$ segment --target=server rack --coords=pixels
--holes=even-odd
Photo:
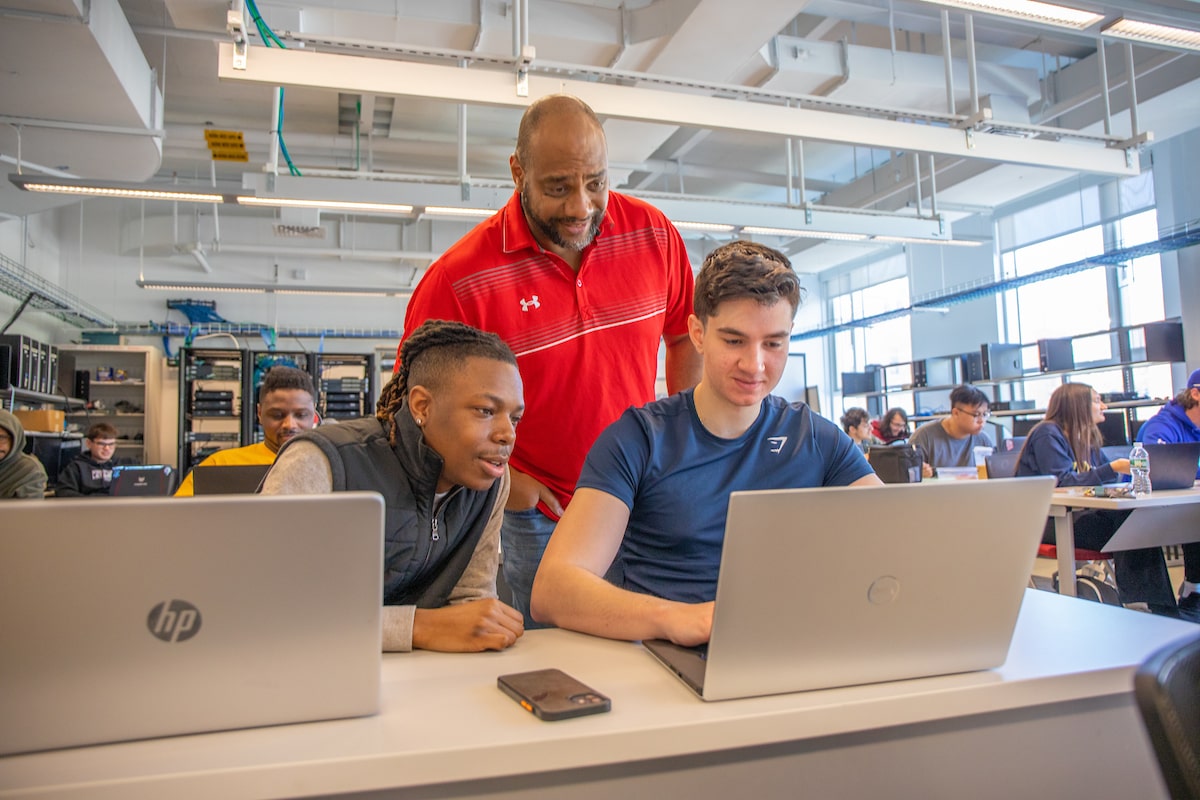
[[[318,393],[318,409],[323,419],[349,419],[372,415],[377,392],[374,386],[375,378],[375,358],[373,354],[331,354],[317,353],[314,360],[314,380]]]
[[[179,456],[178,467],[182,476],[206,457],[221,449],[236,447],[249,443],[244,434],[242,422],[246,396],[245,383],[249,369],[249,352],[238,349],[182,348],[180,354]]]

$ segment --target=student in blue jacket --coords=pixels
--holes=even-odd
[[[1135,439],[1147,443],[1177,443],[1200,442],[1200,368],[1192,372],[1185,387],[1156,414],[1142,425]],[[1200,541],[1183,545],[1184,579],[1180,587],[1177,600],[1180,616],[1195,622],[1200,622]],[[1196,479],[1200,479],[1199,465]]]

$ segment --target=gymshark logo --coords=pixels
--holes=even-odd
[[[532,308],[540,308],[540,301],[538,295],[532,295],[532,300],[525,300],[523,297],[520,301],[523,312],[527,312]]]
[[[768,437],[768,441],[771,446],[770,453],[777,454],[781,453],[783,448],[786,443],[788,436],[778,436],[776,437]]]

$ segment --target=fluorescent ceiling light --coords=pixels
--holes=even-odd
[[[235,200],[242,205],[274,207],[312,208],[330,211],[340,210],[373,213],[410,214],[413,210],[413,205],[401,204],[348,201],[303,199],[265,196],[260,197],[240,195]]]
[[[83,196],[209,203],[225,203],[225,195],[218,193],[191,191],[178,188],[154,188],[143,185],[109,181],[94,181],[72,178],[68,179],[51,177],[10,174],[9,181],[25,191]]]
[[[872,241],[892,243],[910,243],[955,246],[973,247],[982,245],[981,241],[966,240],[960,239],[944,239],[886,235],[876,235],[872,237]]]
[[[446,206],[426,206],[423,213],[428,216],[471,217],[489,218],[498,212],[494,209],[452,207]]]
[[[1118,38],[1141,43],[1181,49],[1200,51],[1200,32],[1181,28],[1121,18],[1101,30],[1102,36]]]
[[[679,230],[685,230],[701,232],[726,233],[734,233],[736,226],[729,224],[672,220],[672,224]]]
[[[928,3],[959,8],[965,10],[1004,16],[1025,21],[1079,30],[1083,30],[1103,20],[1105,16],[1088,11],[1032,0],[923,0]]]
[[[179,282],[159,281],[139,279],[136,283],[139,287],[149,290],[205,293],[210,292],[233,293],[253,293],[299,295],[349,296],[392,296],[405,297],[410,296],[411,290],[402,288],[380,287],[345,287],[267,284],[243,284],[196,282]]]
[[[745,226],[741,228],[742,233],[801,238],[812,238],[851,241],[860,241],[868,238],[867,234],[821,231],[802,229],[795,229],[753,226]]]

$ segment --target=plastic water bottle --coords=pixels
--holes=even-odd
[[[1131,479],[1131,491],[1134,497],[1150,496],[1152,488],[1149,472],[1149,455],[1141,442],[1136,442],[1129,456]]]

